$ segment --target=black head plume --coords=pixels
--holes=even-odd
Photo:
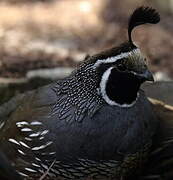
[[[133,29],[137,26],[148,23],[155,24],[159,22],[160,20],[160,16],[158,12],[154,9],[150,7],[140,7],[136,9],[131,16],[129,20],[128,29],[129,42],[133,43],[132,42],[131,33]]]

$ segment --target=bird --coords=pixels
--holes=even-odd
[[[153,138],[153,141],[152,146],[150,150],[148,159],[140,176],[137,180],[172,180],[173,178],[173,106],[172,106],[166,103],[168,102],[163,102],[160,97],[157,97],[157,99],[151,99],[150,97],[150,102],[152,103],[154,110],[154,111],[157,116],[159,123],[157,129]],[[158,87],[163,90],[164,88],[160,87],[164,84],[161,83]],[[152,88],[148,88],[149,91],[152,91]],[[169,95],[166,96],[169,97]],[[154,83],[153,86],[154,88]]]
[[[136,174],[138,175],[146,161],[152,145],[152,140],[158,127],[158,121],[153,110],[152,105],[146,96],[144,91],[139,86],[146,81],[153,81],[153,75],[148,69],[146,57],[141,52],[139,48],[133,41],[131,35],[134,28],[147,23],[154,24],[160,22],[160,16],[158,12],[151,7],[146,7],[142,6],[134,10],[129,19],[128,28],[128,40],[119,45],[90,56],[87,56],[84,60],[68,77],[31,91],[17,95],[0,107],[0,148],[16,171],[23,179],[35,179],[46,176],[52,179],[64,179],[82,180],[87,178],[98,179],[109,179],[124,180]]]
[[[10,163],[6,158],[2,152],[0,152],[0,179],[3,180],[13,180],[11,179],[16,180],[21,180],[20,176],[18,175],[14,169],[10,164]]]

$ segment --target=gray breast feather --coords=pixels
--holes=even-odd
[[[97,160],[102,159],[102,160],[109,159],[116,159],[118,155],[116,154],[127,154],[134,153],[143,148],[146,144],[151,143],[151,139],[155,130],[156,121],[153,114],[151,105],[147,99],[141,91],[140,93],[140,97],[135,105],[129,108],[123,108],[115,106],[110,106],[106,104],[102,104],[92,116],[88,116],[85,111],[82,122],[75,121],[75,117],[71,117],[71,122],[63,120],[59,117],[59,114],[55,114],[51,116],[48,123],[52,122],[51,130],[55,135],[57,158],[60,159],[64,159],[73,158],[71,159],[80,158],[84,158]],[[67,114],[75,112],[74,106],[72,109],[67,110]],[[66,153],[68,157],[65,157]]]

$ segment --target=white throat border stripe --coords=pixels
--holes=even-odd
[[[129,52],[122,53],[116,56],[110,57],[109,57],[106,59],[98,59],[94,65],[93,67],[94,69],[98,67],[100,64],[107,63],[111,63],[115,62],[120,59],[125,58],[132,55],[133,54],[140,54],[141,53],[139,48],[135,49]]]
[[[113,106],[114,105],[121,107],[125,107],[128,108],[133,106],[136,102],[139,96],[139,93],[137,93],[137,95],[136,100],[135,100],[130,104],[121,104],[117,103],[114,101],[113,101],[107,96],[106,89],[107,82],[109,78],[109,76],[113,68],[114,67],[111,67],[105,71],[102,77],[100,84],[100,91],[103,98],[108,104]]]

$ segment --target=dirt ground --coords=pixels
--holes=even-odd
[[[161,22],[155,26],[144,26],[137,28],[133,34],[133,38],[137,44],[141,47],[144,52],[150,59],[149,63],[150,67],[153,72],[164,71],[173,78],[173,55],[172,51],[173,47],[173,27],[172,22],[173,14],[169,11],[165,11],[153,1],[143,0],[139,1],[135,0],[131,1],[127,0],[116,1],[112,0],[71,0],[33,1],[9,0],[7,1],[1,1],[0,6],[0,77],[24,77],[27,72],[32,69],[76,66],[84,57],[87,54],[93,54],[111,46],[117,45],[127,39],[127,33],[126,29],[129,15],[133,10],[135,8],[141,5],[150,5],[158,10],[161,15]]]

